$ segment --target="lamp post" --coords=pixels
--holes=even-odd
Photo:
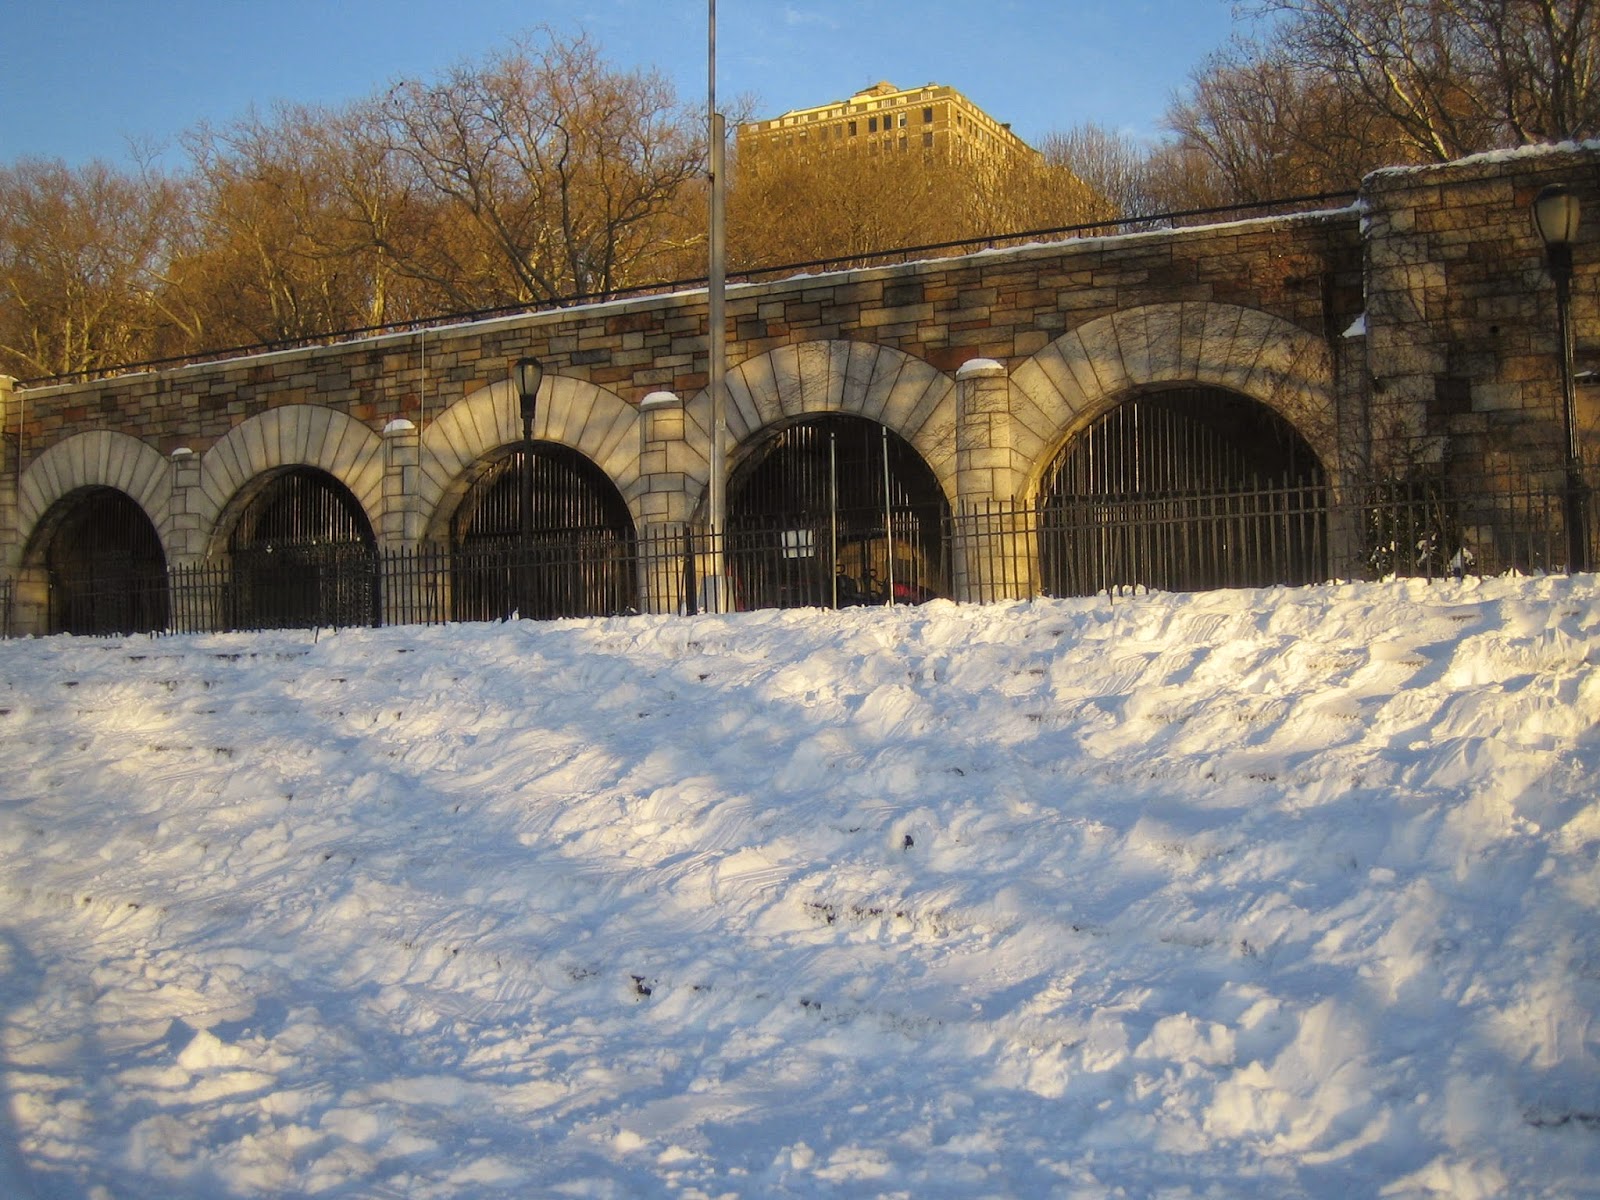
[[[716,0],[708,0],[708,147],[710,178],[708,226],[709,267],[708,274],[708,389],[711,431],[707,509],[709,540],[709,608],[718,614],[729,609],[724,586],[726,542],[727,425],[725,381],[726,357],[725,306],[725,140],[724,117],[716,109]]]
[[[1565,439],[1565,518],[1567,529],[1569,571],[1588,571],[1587,499],[1575,414],[1575,390],[1573,364],[1573,338],[1571,314],[1572,243],[1576,240],[1581,210],[1578,197],[1562,185],[1549,185],[1539,192],[1532,203],[1532,221],[1546,249],[1548,265],[1556,290],[1563,428]]]
[[[523,586],[518,589],[517,606],[519,610],[530,601],[530,589],[526,586],[529,561],[530,526],[532,514],[532,427],[536,411],[537,395],[543,374],[543,366],[539,359],[530,356],[518,359],[513,366],[512,376],[519,398],[522,427],[522,443],[519,467],[519,495],[518,518],[520,570]]]

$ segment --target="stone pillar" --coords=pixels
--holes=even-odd
[[[1328,564],[1331,577],[1341,579],[1360,578],[1365,569],[1365,513],[1362,498],[1372,477],[1373,438],[1366,316],[1349,326],[1333,345],[1336,394],[1336,457],[1325,463],[1329,491]]]
[[[957,371],[956,463],[957,507],[952,555],[954,595],[958,600],[984,602],[1028,597],[1035,589],[1037,552],[1028,510],[1019,500],[1020,471],[1013,454],[1008,373],[1002,364],[988,359],[972,359]]]
[[[15,396],[15,378],[0,374],[0,580],[10,581],[20,556],[19,533],[17,526],[17,492],[20,470],[18,411]]]
[[[188,447],[178,447],[170,453],[171,493],[166,527],[162,532],[173,604],[168,626],[177,632],[201,632],[227,628],[228,597],[222,567],[208,562],[206,534],[202,521],[201,457]]]
[[[443,620],[448,610],[448,575],[439,568],[441,548],[421,546],[424,524],[420,503],[420,430],[410,419],[396,418],[383,427],[382,510],[377,534],[382,567],[380,585],[381,620],[386,624],[405,624]]]
[[[17,525],[17,491],[20,467],[18,436],[15,415],[15,378],[0,374],[0,636],[9,636],[13,630],[12,607],[16,576],[21,550]]]
[[[1366,303],[1363,334],[1368,402],[1366,418],[1370,433],[1368,466],[1377,474],[1401,477],[1439,465],[1444,453],[1443,432],[1430,424],[1429,412],[1435,405],[1437,381],[1448,374],[1448,347],[1437,314],[1447,311],[1450,289],[1445,267],[1431,247],[1445,202],[1443,190],[1431,179],[1382,172],[1367,177],[1362,184]]]
[[[957,489],[961,502],[1011,500],[1015,495],[1011,449],[1011,420],[1007,372],[1003,365],[993,360],[980,358],[967,361],[957,371],[957,413],[956,446]]]
[[[166,540],[169,566],[195,567],[205,561],[206,549],[201,522],[201,457],[186,447],[179,447],[171,452],[170,459],[172,473],[170,514]]]
[[[417,545],[422,535],[422,516],[419,505],[420,433],[416,425],[407,419],[399,418],[389,422],[383,429],[384,474],[382,488],[383,504],[379,541],[385,549],[411,548]]]
[[[640,499],[640,514],[644,525],[682,522],[690,518],[691,453],[685,438],[686,422],[683,402],[674,392],[653,391],[640,400],[640,474],[644,489]]]
[[[690,483],[695,462],[686,439],[686,418],[682,398],[669,391],[652,391],[640,400],[640,477],[639,582],[640,610],[649,613],[685,611],[687,597],[698,591],[698,581],[705,577],[706,563],[692,558],[683,541],[683,526],[691,518]]]

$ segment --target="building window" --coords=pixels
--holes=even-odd
[[[934,137],[933,132],[929,131],[922,134],[922,143],[925,148],[932,148],[934,144]]]
[[[857,121],[852,120],[848,122],[848,135],[852,137],[858,136]]]
[[[922,108],[923,124],[931,124],[934,119],[934,110],[932,106]]]
[[[878,121],[875,116],[868,119],[868,129],[869,133],[876,133]]]

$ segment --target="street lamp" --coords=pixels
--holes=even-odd
[[[1573,337],[1571,319],[1572,242],[1576,241],[1580,216],[1579,198],[1563,185],[1549,185],[1536,195],[1531,208],[1533,224],[1545,246],[1549,270],[1556,288],[1560,373],[1563,403],[1562,411],[1566,449],[1565,517],[1567,526],[1569,570],[1587,571],[1588,565],[1587,500],[1575,415],[1575,392],[1573,362]]]
[[[532,590],[528,587],[530,527],[532,515],[532,454],[533,450],[532,427],[536,411],[537,395],[544,371],[539,359],[530,356],[518,359],[513,366],[512,379],[518,392],[522,427],[522,445],[519,466],[519,484],[518,529],[521,564],[519,573],[525,585],[518,589],[517,606],[520,612],[529,602]],[[523,611],[524,616],[532,615]]]
[[[710,173],[708,228],[708,391],[711,431],[707,509],[709,533],[709,610],[718,613],[727,611],[728,598],[724,590],[726,540],[727,429],[725,298],[726,281],[725,212],[726,173],[724,116],[717,110],[716,85],[716,0],[708,0],[708,153]]]
[[[536,357],[523,357],[514,363],[512,375],[519,397],[525,449],[532,439],[532,424],[536,409],[537,394],[544,372],[543,364]]]

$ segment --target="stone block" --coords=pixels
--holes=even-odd
[[[1524,391],[1518,384],[1486,383],[1475,383],[1471,388],[1471,407],[1474,412],[1480,413],[1518,411],[1524,407]]]
[[[934,318],[933,305],[925,303],[893,307],[863,307],[857,315],[856,324],[863,328],[884,331],[884,327],[911,325],[924,321],[930,321]]]

